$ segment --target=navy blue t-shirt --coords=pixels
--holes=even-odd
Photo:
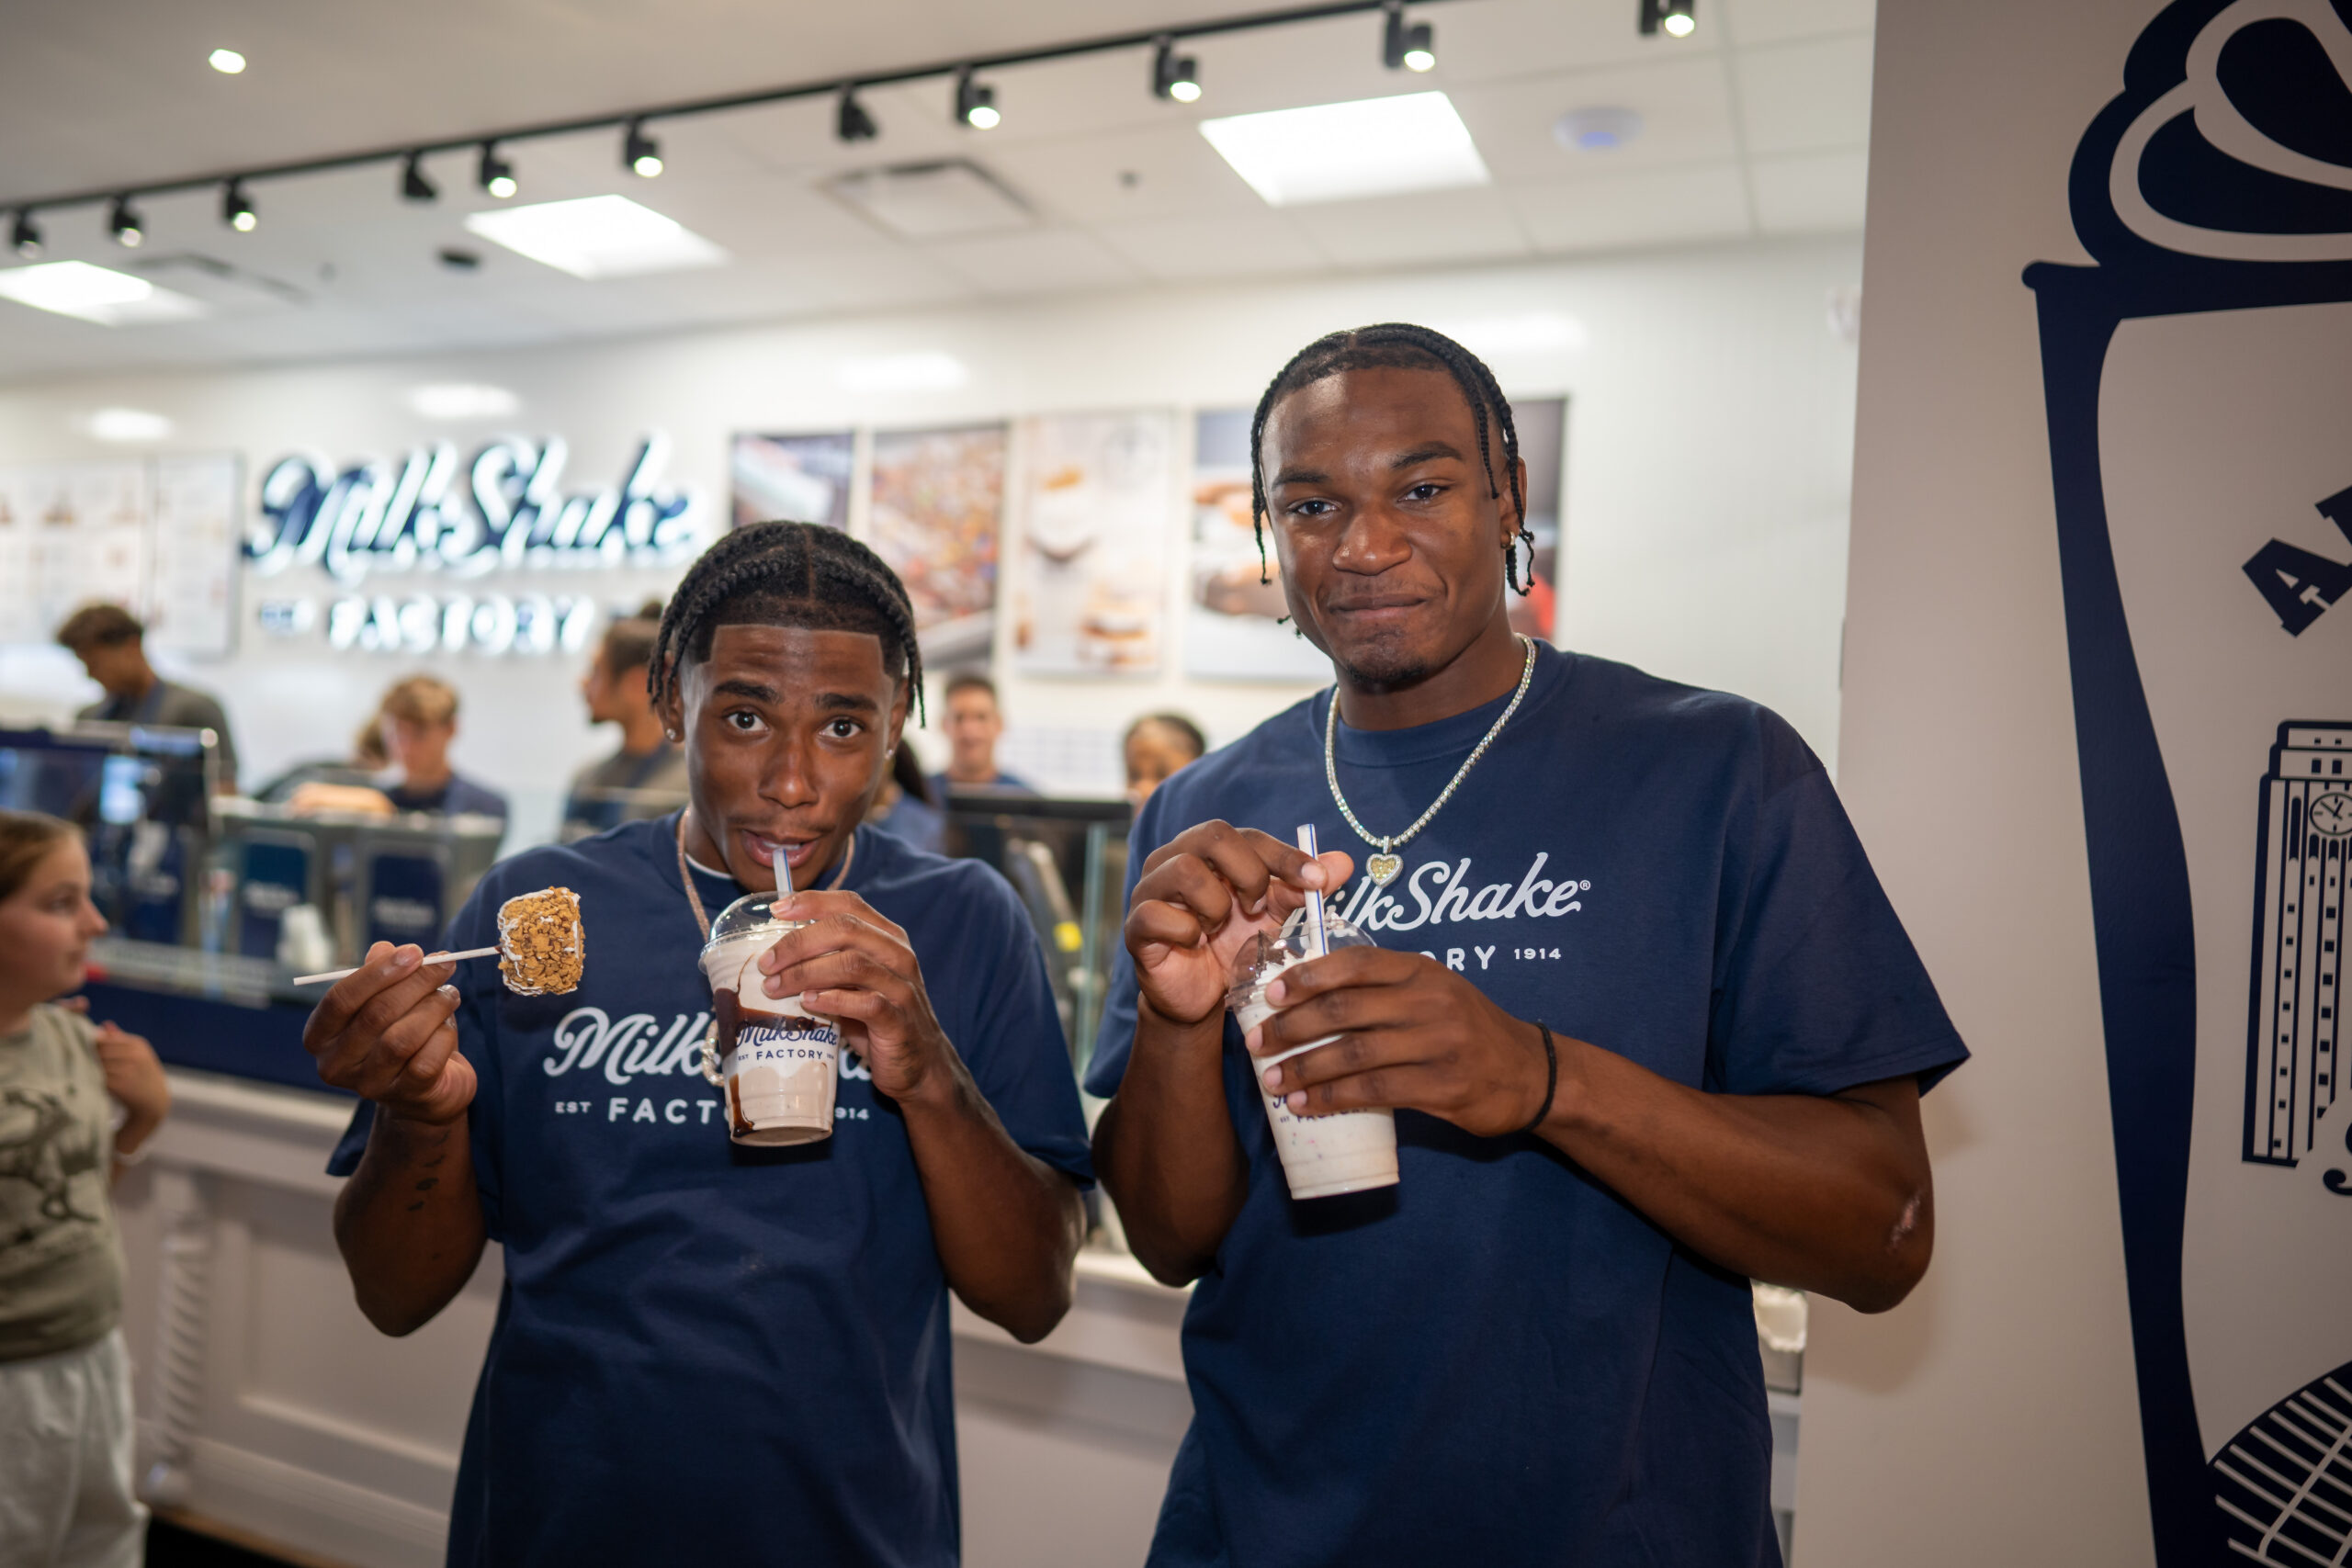
[[[833,1136],[808,1145],[748,1149],[729,1143],[721,1096],[698,1071],[710,995],[696,963],[703,942],[678,880],[674,813],[565,846],[534,849],[492,867],[450,928],[453,949],[487,944],[504,898],[554,884],[578,892],[586,946],[583,981],[572,994],[532,998],[507,993],[489,961],[459,965],[461,1048],[481,1077],[469,1127],[487,1231],[504,1247],[505,1284],[468,1427],[452,1509],[448,1562],[462,1568],[622,1562],[954,1564],[960,1551],[947,1291],[902,1118],[852,1055],[844,1055]],[[1015,1144],[1080,1181],[1090,1179],[1085,1127],[1040,949],[1016,896],[992,869],[917,852],[888,835],[860,829],[846,886],[908,931],[940,1022]],[[357,1164],[373,1107],[363,1106],[329,1169],[345,1175]],[[712,917],[746,890],[697,869],[696,890]]]
[[[1688,1564],[1743,1568],[1779,1562],[1768,1502],[1770,1439],[1747,1281],[1691,1255],[1547,1144],[1531,1136],[1475,1137],[1431,1115],[1398,1111],[1400,1183],[1385,1190],[1302,1202],[1289,1199],[1250,1059],[1228,1016],[1225,1038],[1226,1094],[1250,1170],[1249,1196],[1187,1310],[1182,1341],[1195,1417],[1177,1458],[1149,1562],[1157,1568],[1463,1563]],[[1662,682],[1620,664],[1544,649],[1523,705],[1443,811],[1401,851],[1404,871],[1384,890],[1359,873],[1336,903],[1383,946],[1422,952],[1461,972],[1505,1011],[1624,1055],[1675,1081],[1716,1092],[1825,1094],[1898,1075],[1939,1076],[1966,1056],[1818,761],[1784,721],[1749,701]],[[1327,691],[1175,775],[1150,796],[1133,831],[1130,868],[1188,826],[1216,818],[1289,840],[1303,821],[1363,865],[1369,850],[1340,817],[1323,774]],[[1434,800],[1508,699],[1404,731],[1339,731],[1339,775],[1351,808],[1374,830],[1402,829]],[[1114,1095],[1133,1045],[1136,982],[1122,949],[1087,1086]]]

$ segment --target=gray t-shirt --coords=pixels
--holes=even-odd
[[[0,1362],[53,1354],[85,1346],[113,1330],[120,1317],[123,1291],[122,1252],[109,1200],[113,1112],[88,1021],[45,1003],[35,1007],[26,1026],[0,1037]]]
[[[564,836],[567,841],[607,829],[626,821],[646,819],[664,815],[686,803],[689,785],[686,760],[682,748],[665,742],[653,752],[635,757],[623,750],[578,770],[571,779],[564,808]]]
[[[237,774],[237,756],[224,711],[217,699],[202,692],[162,679],[143,696],[133,701],[111,696],[79,711],[80,719],[190,728],[210,728],[215,732],[220,776],[223,786],[233,788]]]

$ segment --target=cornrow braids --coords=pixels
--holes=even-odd
[[[714,543],[688,570],[662,615],[647,669],[648,690],[658,705],[677,690],[683,664],[707,660],[716,631],[724,624],[748,624],[873,633],[881,640],[885,672],[910,680],[920,723],[923,716],[922,662],[912,605],[897,573],[868,547],[837,529],[798,522],[761,522],[733,530]]]
[[[1519,445],[1510,407],[1489,368],[1476,355],[1453,339],[1430,328],[1391,321],[1330,333],[1295,354],[1269,383],[1257,406],[1250,429],[1253,530],[1261,558],[1261,582],[1269,582],[1264,526],[1270,512],[1261,449],[1270,414],[1283,398],[1331,376],[1352,370],[1378,368],[1442,369],[1453,377],[1473,412],[1482,465],[1488,479],[1490,499],[1500,499],[1489,438],[1490,423],[1499,429],[1502,464],[1517,524],[1516,539],[1533,547],[1534,537],[1525,525],[1525,506],[1519,474]],[[1521,581],[1516,542],[1505,546],[1507,583],[1523,596],[1531,591],[1532,581]]]

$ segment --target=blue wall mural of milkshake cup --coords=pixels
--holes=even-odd
[[[2123,85],[2078,143],[2068,188],[2074,226],[2096,265],[2029,267],[2039,319],[2149,1504],[2162,1567],[2352,1560],[2352,1095],[2338,1102],[2345,979],[2343,918],[2352,819],[2352,0],[2183,0],[2155,16],[2123,62]]]

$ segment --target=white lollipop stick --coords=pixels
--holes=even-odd
[[[431,953],[424,956],[421,963],[429,964],[498,954],[502,950],[495,944],[486,947],[453,953],[447,952]],[[293,977],[289,984],[298,986],[338,980],[358,972],[363,965]]]
[[[1328,953],[1328,939],[1323,896],[1318,890],[1310,887],[1306,890],[1306,941],[1308,957],[1319,957]],[[1317,855],[1316,829],[1312,824],[1303,824],[1297,828],[1295,840],[1298,848],[1310,856]]]

